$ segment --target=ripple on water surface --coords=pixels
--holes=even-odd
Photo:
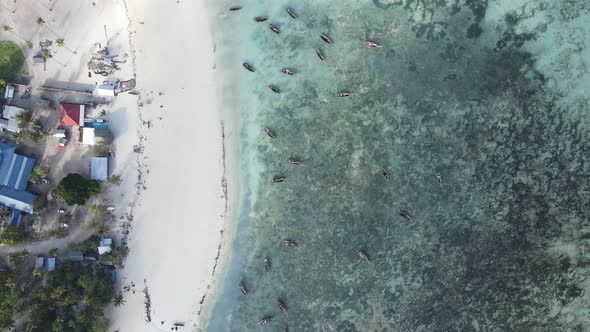
[[[290,331],[559,331],[566,325],[574,331],[589,330],[590,318],[583,309],[590,303],[583,296],[590,258],[587,252],[590,189],[589,170],[588,119],[561,106],[568,95],[554,90],[550,77],[559,77],[560,67],[540,72],[536,56],[527,51],[527,43],[545,39],[544,16],[575,24],[588,23],[589,11],[583,0],[552,4],[540,1],[496,1],[493,6],[484,0],[346,1],[250,1],[242,1],[243,9],[229,13],[230,2],[216,3],[212,9],[218,25],[225,25],[215,38],[236,41],[217,44],[225,70],[240,86],[229,94],[240,95],[239,114],[243,201],[232,249],[232,260],[221,274],[224,285],[208,318],[208,331],[282,330],[288,325]],[[277,296],[286,303],[288,315],[277,308]],[[289,17],[284,9],[289,6],[299,15],[297,21]],[[254,74],[241,68],[244,60],[256,67]],[[248,288],[247,296],[241,295],[237,285],[241,280]],[[299,248],[286,248],[281,241],[291,239]],[[266,126],[278,135],[273,140],[263,133]],[[259,318],[275,317],[268,325],[259,326]],[[367,39],[381,44],[381,48],[366,48]],[[336,98],[338,91],[351,91],[352,97]],[[269,16],[268,22],[254,23],[255,16]],[[297,72],[292,77],[279,72],[282,67]],[[287,163],[289,157],[302,161],[303,167]],[[369,263],[358,258],[359,249],[368,255]],[[322,43],[320,33],[329,36],[333,44]],[[322,63],[315,53],[316,47],[326,56]],[[272,183],[272,177],[286,177],[283,183]],[[264,257],[270,259],[270,271],[265,272]],[[280,35],[268,30],[268,24],[278,27]],[[577,5],[580,15],[566,15]],[[280,94],[271,93],[270,83],[281,90]],[[578,105],[589,105],[587,99],[576,99]],[[412,220],[401,217],[403,210]]]

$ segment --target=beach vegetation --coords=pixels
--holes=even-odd
[[[20,49],[15,43],[8,41],[0,41],[0,77],[3,81],[7,81],[23,73],[25,63],[23,54]]]
[[[26,111],[22,111],[14,115],[14,119],[18,122],[17,123],[18,128],[22,129],[26,129],[27,128],[32,124],[33,120],[33,116],[31,112]]]
[[[8,256],[8,263],[14,265],[19,265],[27,260],[27,259],[29,255],[29,251],[27,250],[22,250],[17,252],[13,253]]]
[[[59,253],[59,249],[57,248],[51,248],[48,252],[48,257],[57,257],[57,256]]]
[[[47,167],[42,165],[37,165],[39,166],[35,166],[30,174],[29,178],[29,182],[33,183],[33,184],[41,182],[44,177],[46,176],[48,169]]]
[[[18,227],[9,226],[5,226],[0,234],[0,241],[3,245],[12,246],[13,246],[20,242],[24,239],[24,232],[22,228]]]
[[[114,175],[114,174],[110,176],[107,181],[108,181],[108,183],[112,184],[117,186],[120,185],[121,181],[122,181],[122,177],[119,175]]]
[[[60,197],[69,205],[83,205],[91,197],[99,193],[100,191],[100,186],[98,182],[99,181],[87,179],[76,173],[70,173],[59,182],[58,186],[53,191],[54,194]]]
[[[41,26],[45,24],[45,20],[41,17],[39,17],[41,16],[37,17],[35,21],[38,26]]]
[[[53,41],[49,40],[44,40],[39,42],[39,45],[41,49],[41,54],[42,58],[46,61],[50,58],[52,57],[50,47],[51,46],[53,45]]]
[[[112,303],[115,307],[119,307],[123,305],[126,301],[125,300],[122,292],[120,292],[114,296],[112,302]]]

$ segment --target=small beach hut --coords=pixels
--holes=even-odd
[[[91,173],[90,177],[92,180],[105,181],[107,180],[108,176],[108,157],[93,157],[91,160]]]
[[[4,98],[7,99],[11,99],[13,98],[15,93],[15,89],[14,86],[10,85],[6,85],[5,89],[5,93]]]
[[[111,252],[112,239],[110,238],[102,238],[99,242],[98,251],[99,255],[102,255],[106,253]]]
[[[37,269],[41,269],[43,267],[44,263],[44,257],[36,257],[36,261],[35,266]]]
[[[60,103],[60,124],[64,126],[84,126],[85,106],[86,105],[78,104]]]
[[[48,271],[53,271],[55,268],[56,262],[56,258],[54,257],[49,257],[47,262],[48,264]]]
[[[80,142],[84,145],[94,145],[95,143],[95,129],[90,127],[84,127],[82,130],[82,142]]]
[[[98,87],[96,92],[98,96],[103,96],[114,97],[115,95],[116,84],[103,84]]]

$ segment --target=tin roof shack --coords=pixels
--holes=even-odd
[[[115,91],[117,87],[115,84],[109,83],[99,85],[95,93],[99,96],[115,97]]]
[[[6,99],[10,99],[14,98],[15,92],[15,87],[11,85],[6,85],[5,89],[4,98]]]
[[[110,238],[103,238],[99,241],[98,250],[99,255],[102,255],[106,253],[111,252],[112,239]]]
[[[81,104],[60,103],[60,125],[67,126],[82,127],[84,124],[85,109],[85,105]]]
[[[18,125],[18,121],[16,118],[18,113],[25,112],[29,112],[29,111],[19,107],[4,105],[2,113],[2,118],[0,118],[0,129],[15,133],[17,133],[21,130]]]
[[[53,271],[55,269],[56,263],[56,258],[54,257],[49,257],[47,261],[48,265],[47,270],[49,271]]]
[[[93,157],[91,160],[91,168],[90,177],[92,180],[105,181],[108,179],[108,157]]]
[[[32,203],[36,196],[25,191],[28,181],[29,176],[34,164],[34,160],[15,153],[15,147],[4,143],[0,143],[0,204],[10,208],[12,212],[9,221],[10,225],[15,226],[20,222],[21,213],[33,214],[33,209]]]
[[[37,269],[41,269],[43,267],[44,263],[44,257],[38,256],[37,258],[36,256],[36,261],[35,266]]]

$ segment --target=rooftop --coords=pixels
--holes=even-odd
[[[91,173],[90,177],[92,180],[105,181],[107,180],[108,176],[108,158],[106,157],[93,157],[91,160]]]
[[[64,126],[83,126],[84,122],[85,106],[81,104],[76,104],[60,103],[60,124]]]

